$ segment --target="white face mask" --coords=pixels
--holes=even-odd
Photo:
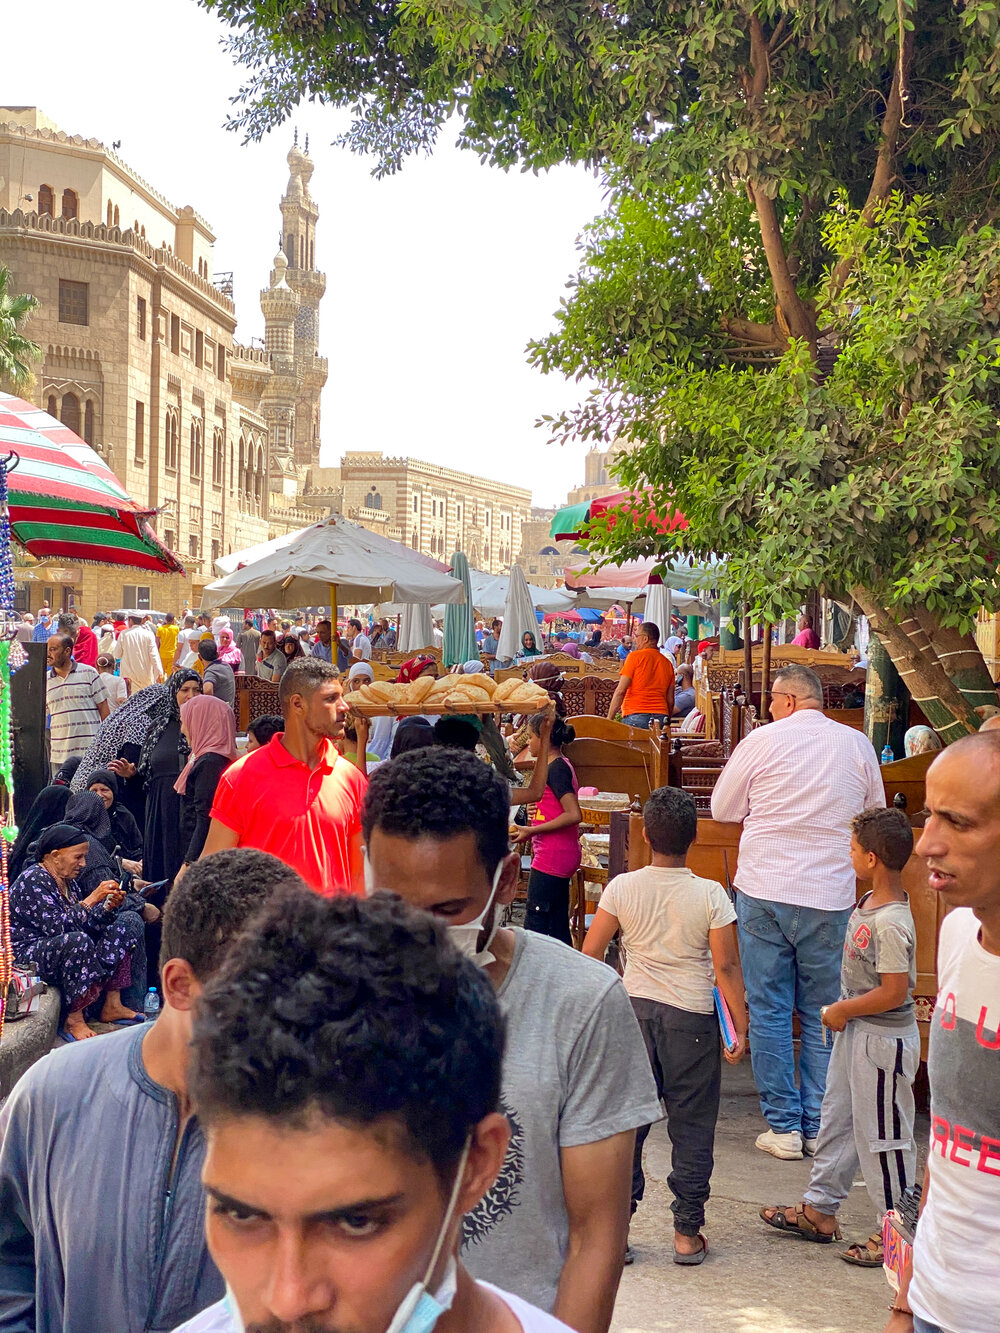
[[[447,925],[448,936],[459,952],[473,960],[477,965],[484,967],[496,960],[495,956],[488,950],[500,926],[500,914],[494,910],[488,929],[487,937],[480,946],[479,941],[484,929],[484,923],[493,906],[503,871],[506,858],[501,858],[494,875],[490,895],[483,909],[477,917],[466,923]],[[373,870],[366,850],[364,856],[363,870],[366,896],[374,894],[378,888]]]
[[[467,1140],[461,1155],[448,1204],[441,1224],[433,1252],[422,1281],[414,1284],[398,1307],[386,1333],[430,1333],[442,1315],[451,1308],[457,1289],[457,1264],[453,1255],[449,1257],[444,1276],[437,1292],[432,1295],[427,1286],[433,1276],[453,1218],[471,1146],[471,1140]],[[226,1304],[235,1333],[246,1333],[233,1291],[226,1283]]]

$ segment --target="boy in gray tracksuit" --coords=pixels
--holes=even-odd
[[[916,982],[915,929],[900,875],[912,852],[913,834],[905,814],[893,808],[875,807],[860,813],[852,823],[852,863],[859,880],[872,886],[856,906],[847,926],[841,973],[841,999],[821,1010],[822,1023],[835,1034],[810,1182],[801,1205],[762,1208],[759,1215],[770,1226],[822,1244],[841,1239],[836,1217],[860,1167],[879,1222],[915,1181],[914,1101],[912,1087],[920,1057],[920,1042],[914,1014],[913,991]],[[861,1267],[880,1267],[883,1258],[880,1228],[866,1242],[851,1244],[840,1257]]]

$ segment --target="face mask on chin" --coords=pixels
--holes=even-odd
[[[414,1284],[398,1307],[385,1333],[431,1333],[438,1321],[452,1306],[457,1290],[457,1264],[454,1255],[449,1256],[444,1275],[436,1292],[432,1294],[428,1288],[447,1238],[462,1184],[472,1141],[467,1138],[458,1164],[451,1194],[423,1280]],[[235,1333],[246,1333],[246,1327],[242,1320],[234,1294],[227,1282],[225,1304]]]
[[[490,947],[500,927],[500,914],[495,910],[494,902],[502,875],[506,858],[502,858],[496,868],[489,897],[483,909],[473,920],[464,923],[447,925],[449,939],[461,953],[482,968],[495,961],[495,955],[490,952]],[[364,857],[364,880],[366,896],[371,896],[378,888],[366,849]],[[480,942],[485,930],[485,937]]]

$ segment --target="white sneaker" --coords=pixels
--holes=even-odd
[[[769,1129],[757,1137],[756,1142],[757,1148],[779,1159],[786,1160],[800,1160],[803,1156],[803,1142],[801,1133],[797,1131],[781,1133]]]
[[[818,1141],[818,1137],[814,1138],[803,1137],[803,1155],[813,1158],[816,1154],[816,1150]]]

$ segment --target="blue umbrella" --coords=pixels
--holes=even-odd
[[[463,552],[454,552],[451,563],[451,575],[462,582],[465,590],[465,599],[463,603],[446,605],[444,627],[443,662],[448,667],[478,658],[479,652],[475,636],[474,609],[469,564]]]

